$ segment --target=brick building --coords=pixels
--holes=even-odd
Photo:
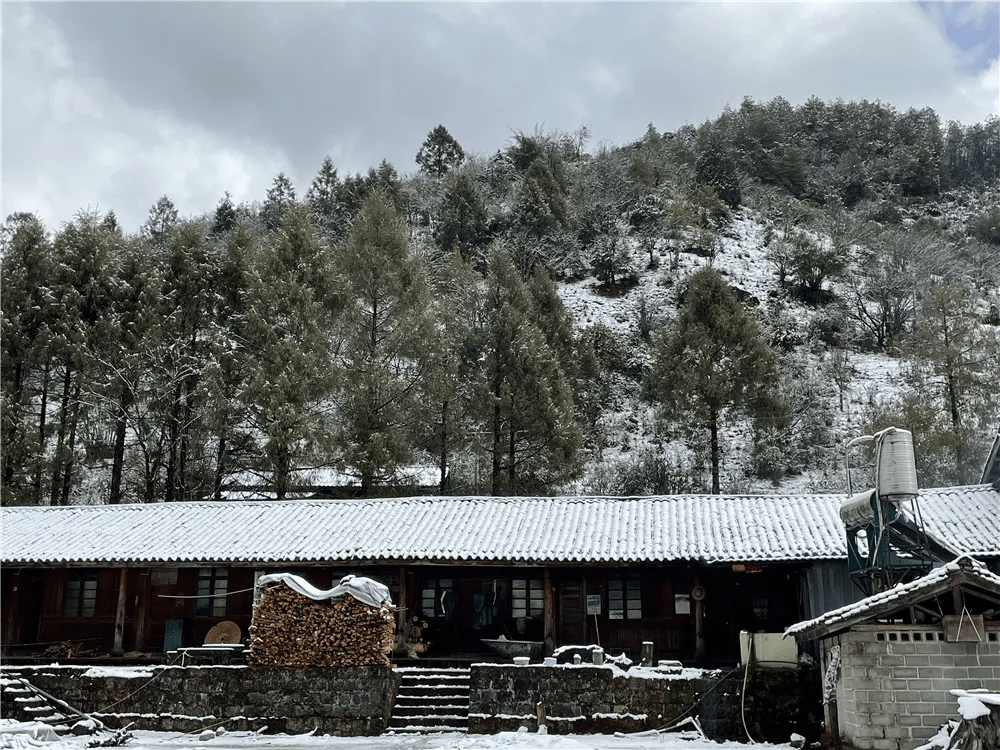
[[[843,740],[862,750],[911,750],[927,742],[946,721],[955,717],[955,701],[948,691],[955,689],[1000,691],[1000,577],[973,557],[963,556],[920,578],[790,627],[785,633],[800,642],[820,640],[824,668],[831,677],[839,668],[834,701],[826,704],[827,726]]]

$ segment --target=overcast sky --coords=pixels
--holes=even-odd
[[[213,210],[227,189],[237,201],[261,200],[279,170],[291,177],[300,197],[328,153],[343,176],[389,160],[402,175],[415,171],[414,155],[432,127],[443,123],[466,151],[488,155],[505,146],[514,131],[572,131],[587,125],[595,143],[622,144],[640,138],[651,121],[661,132],[716,117],[727,104],[736,108],[746,95],[763,102],[780,95],[796,106],[814,94],[826,100],[878,99],[901,110],[931,106],[946,121],[981,122],[1000,111],[1000,2],[856,2],[436,3],[146,2],[2,3],[2,217],[16,211],[36,211],[53,230],[81,209],[114,210],[127,231],[135,231],[159,195],[168,194],[185,217]]]

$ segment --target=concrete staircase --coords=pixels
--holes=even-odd
[[[50,725],[58,734],[66,734],[69,730],[67,723],[73,724],[78,717],[71,718],[63,713],[63,706],[39,692],[27,681],[4,673],[0,677],[0,690],[2,694],[0,701],[3,718],[18,722],[42,722]]]
[[[395,670],[402,679],[386,732],[393,733],[468,732],[470,670],[466,668],[444,668],[402,667]]]

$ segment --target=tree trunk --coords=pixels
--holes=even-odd
[[[43,369],[42,387],[40,397],[39,426],[39,444],[33,480],[33,495],[36,503],[42,504],[42,469],[45,446],[47,419],[47,411],[49,379],[51,368],[51,364],[47,361]]]
[[[959,397],[956,379],[956,369],[961,365],[953,361],[950,353],[952,344],[948,321],[947,312],[942,311],[942,327],[944,339],[945,363],[945,375],[948,397],[949,412],[955,437],[955,450],[956,470],[961,471],[964,465],[964,449],[962,437],[960,433],[961,423],[961,415],[959,409]]]
[[[81,376],[78,371],[72,399],[73,407],[72,415],[69,427],[68,450],[63,472],[61,495],[61,505],[68,505],[72,479],[72,473],[75,461],[75,443],[80,410]]]
[[[720,475],[719,462],[720,464],[719,449],[718,424],[718,409],[712,408],[710,414],[710,433],[711,455],[712,477],[712,494],[721,494]]]
[[[72,383],[72,370],[68,363],[65,367],[63,383],[63,391],[61,399],[60,414],[56,447],[53,458],[52,476],[50,490],[50,505],[57,505],[60,497],[60,479],[62,472],[62,462],[64,461],[65,439],[69,406],[70,390]]]
[[[217,501],[223,499],[221,495],[224,472],[224,460],[227,442],[225,432],[219,434],[215,468],[213,498]]]
[[[274,481],[276,496],[277,500],[285,500],[289,485],[290,461],[288,446],[283,445],[279,447],[275,469],[275,476]]]
[[[22,416],[22,380],[23,374],[22,361],[18,360],[16,364],[13,378],[12,411],[13,423],[11,429],[12,433],[16,432]],[[6,450],[3,457],[2,486],[10,488],[13,482],[15,469],[13,451]]]
[[[509,432],[508,459],[508,483],[507,494],[511,495],[516,493],[516,435],[513,424],[512,423]]]
[[[169,416],[168,457],[165,484],[165,502],[171,502],[176,499],[177,469],[177,458],[179,438],[181,384],[179,382],[175,389]]]
[[[178,473],[177,478],[178,500],[189,500],[190,489],[188,485],[188,471],[187,467],[189,450],[189,427],[191,423],[193,392],[193,386],[188,382],[185,387],[186,395],[182,420],[180,426],[180,437],[178,461]]]
[[[448,415],[449,403],[446,399],[442,405],[441,434],[440,463],[440,471],[439,492],[444,495],[447,491],[448,477]]]
[[[115,437],[112,468],[110,484],[109,504],[121,504],[121,487],[127,430],[127,409],[130,402],[131,391],[128,385],[123,385],[119,398],[118,411],[115,420]]]
[[[158,469],[147,454],[145,464],[144,503],[151,503],[155,501],[155,477]]]
[[[501,469],[502,439],[500,393],[500,387],[498,383],[494,390],[494,396],[495,400],[494,404],[492,429],[493,435],[491,481],[491,495],[497,495],[500,481]]]

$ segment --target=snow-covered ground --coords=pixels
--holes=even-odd
[[[389,750],[422,750],[426,749],[473,750],[666,750],[749,750],[751,745],[733,742],[718,743],[703,739],[691,732],[675,733],[619,735],[549,735],[526,732],[507,732],[491,735],[433,734],[409,735],[385,735],[378,737],[340,737],[305,735],[260,735],[244,732],[232,732],[202,740],[198,734],[181,735],[174,733],[137,731],[124,747],[134,750],[184,750],[198,748],[206,750],[254,750],[268,748],[295,750],[363,750],[370,748]],[[32,739],[29,734],[3,732],[0,746],[6,750],[84,750],[93,737],[77,737],[48,742]],[[758,744],[753,745],[754,750],[766,750],[770,748],[789,748],[789,745]]]

